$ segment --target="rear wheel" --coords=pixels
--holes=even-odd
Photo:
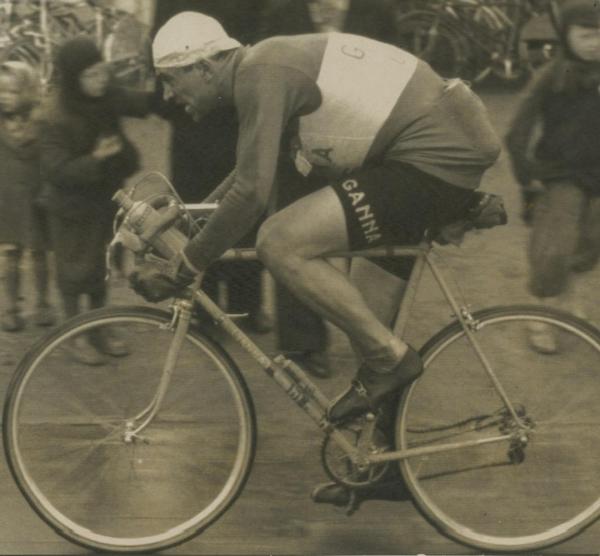
[[[133,435],[139,415],[155,400],[167,350],[174,335],[168,328],[170,314],[151,308],[114,308],[90,312],[70,321],[33,346],[18,367],[7,394],[3,423],[4,443],[9,466],[17,484],[35,511],[62,536],[76,543],[99,551],[146,552],[172,546],[191,538],[214,522],[238,498],[250,471],[255,448],[255,419],[251,398],[240,372],[225,352],[200,333],[190,330],[185,338],[161,408],[146,428]],[[97,344],[106,330],[117,331],[127,339],[126,354],[107,358],[104,365],[90,366],[74,360],[74,338],[84,337]]]
[[[421,447],[434,448],[440,444],[482,440],[509,435],[512,439],[414,457],[401,461],[401,471],[419,509],[441,532],[463,543],[487,550],[520,552],[543,548],[575,535],[600,516],[600,485],[596,465],[600,457],[600,332],[589,324],[566,313],[538,307],[515,306],[485,310],[474,315],[474,335],[522,421],[531,428],[523,439],[513,416],[508,412],[460,325],[455,323],[440,332],[421,350],[427,371],[404,395],[397,419],[397,446],[401,449]],[[554,338],[557,353],[539,353],[527,342],[531,331],[539,330],[541,324]]]

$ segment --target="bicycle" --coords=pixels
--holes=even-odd
[[[378,427],[380,413],[370,413],[351,423],[335,426],[325,416],[330,401],[296,364],[281,355],[270,358],[200,289],[201,277],[166,309],[144,306],[107,307],[75,317],[36,342],[19,363],[8,389],[3,412],[4,447],[11,474],[33,510],[62,537],[93,550],[148,553],[188,541],[205,530],[227,511],[243,491],[255,457],[257,428],[253,400],[240,369],[222,342],[216,341],[205,324],[207,314],[314,422],[324,437],[320,457],[330,479],[357,490],[378,483],[393,465],[398,467],[418,510],[445,536],[478,549],[515,552],[544,548],[574,536],[600,516],[600,496],[589,479],[595,476],[598,453],[600,330],[570,314],[545,307],[518,305],[472,311],[454,297],[433,257],[431,237],[419,245],[380,247],[336,256],[386,257],[409,256],[415,260],[394,330],[403,335],[425,268],[429,268],[452,311],[453,319],[419,349],[427,370],[401,396],[395,419],[395,446],[387,446]],[[81,333],[96,339],[109,325],[127,329],[130,354],[112,359],[109,367],[77,366],[69,357],[69,343]],[[560,342],[560,355],[539,355],[526,344],[525,326],[541,322],[554,327]],[[253,250],[230,249],[224,257],[241,260],[255,256]],[[177,199],[164,210],[171,214],[182,209]]]
[[[3,35],[0,39],[0,62],[9,61],[22,61],[27,63],[38,71],[43,92],[48,92],[55,78],[54,57],[57,47],[69,38],[84,35],[91,37],[101,49],[105,60],[112,65],[114,78],[125,84],[144,86],[149,74],[148,49],[148,30],[130,14],[118,9],[105,7],[90,0],[80,0],[68,3],[41,0],[16,3],[12,0],[8,0],[1,6],[6,13]],[[13,18],[13,12],[18,12]]]
[[[412,10],[400,15],[397,21],[398,34],[397,39],[398,45],[408,50],[430,63],[437,72],[446,77],[461,77],[475,83],[481,82],[489,76],[494,75],[503,81],[518,84],[525,83],[534,66],[544,62],[552,56],[552,43],[529,45],[521,41],[520,30],[530,18],[545,9],[545,2],[530,0],[440,0],[427,7],[414,5]]]

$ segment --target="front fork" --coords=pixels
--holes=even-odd
[[[134,417],[126,422],[123,440],[127,443],[138,441],[147,442],[147,439],[140,434],[152,421],[158,412],[164,399],[168,387],[184,340],[190,325],[193,305],[191,301],[179,299],[173,305],[173,315],[171,320],[168,324],[160,325],[161,329],[173,331],[173,338],[169,346],[158,387],[149,405]]]

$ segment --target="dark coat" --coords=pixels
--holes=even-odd
[[[506,137],[506,143],[516,177],[520,184],[525,187],[534,179],[546,182],[557,180],[573,180],[587,191],[594,194],[600,194],[600,91],[600,64],[578,63],[559,56],[544,68],[525,94]]]
[[[75,220],[89,218],[91,214],[107,211],[112,214],[114,210],[111,198],[127,177],[133,174],[139,167],[139,157],[136,149],[124,134],[122,128],[121,117],[128,116],[143,117],[151,111],[151,95],[144,92],[131,91],[116,87],[110,90],[107,104],[110,109],[100,125],[96,120],[88,120],[82,115],[65,113],[55,98],[52,102],[43,123],[41,142],[41,158],[43,174],[51,185],[48,197],[48,210]],[[95,159],[91,154],[98,139],[103,135],[114,135],[120,136],[123,146],[119,153],[102,161]]]
[[[385,42],[393,43],[396,39],[396,29],[395,25],[396,13],[395,3],[390,0],[350,0],[349,6],[344,25],[340,31],[364,36]],[[271,5],[265,15],[262,28],[261,39],[277,35],[292,35],[316,32],[306,0],[272,0]]]
[[[38,247],[40,238],[35,236],[36,227],[33,212],[33,203],[39,192],[41,182],[38,145],[37,141],[38,125],[35,114],[31,111],[22,123],[21,128],[16,131],[17,137],[8,132],[0,119],[0,243],[10,243],[22,246]]]

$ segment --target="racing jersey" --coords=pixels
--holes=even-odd
[[[273,186],[280,150],[287,150],[301,173],[318,172],[333,179],[366,165],[392,160],[408,163],[451,184],[470,189],[477,187],[485,170],[494,163],[499,153],[499,143],[480,100],[459,80],[445,81],[425,63],[406,51],[371,39],[343,33],[327,33],[271,38],[235,53],[231,93],[240,121],[236,168],[219,207],[204,229],[185,250],[188,261],[198,268],[203,268],[244,235],[266,209]]]

